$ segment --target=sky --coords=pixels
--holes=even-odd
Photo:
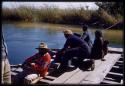
[[[88,7],[88,9],[98,9],[98,6],[93,2],[2,2],[2,7],[14,8],[19,6],[22,5],[33,6],[37,8],[44,6],[45,6],[45,4],[49,6],[56,6],[63,9],[68,8],[76,8],[85,7],[85,9],[87,5]]]

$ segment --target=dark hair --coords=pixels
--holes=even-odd
[[[104,40],[104,44],[106,45],[110,43],[109,42],[108,40]]]
[[[82,29],[85,31],[88,29],[88,25],[82,25]]]
[[[96,30],[95,32],[95,36],[98,37],[102,37],[102,32],[100,30]]]

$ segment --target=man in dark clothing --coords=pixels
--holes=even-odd
[[[105,61],[104,57],[103,46],[103,41],[102,32],[99,30],[98,29],[95,33],[95,38],[94,43],[92,49],[91,58],[96,59],[102,59],[100,60]]]
[[[89,58],[91,51],[91,50],[85,41],[81,39],[77,36],[73,35],[72,31],[70,30],[64,30],[63,33],[64,31],[64,35],[66,39],[67,39],[65,44],[62,50],[60,51],[63,55],[63,59],[61,63],[61,69],[67,69],[68,67],[68,61],[74,57],[78,57],[79,61],[83,61],[85,58]]]
[[[90,38],[90,36],[88,32],[88,26],[87,25],[83,25],[82,29],[84,33],[83,34],[81,37],[83,40],[87,42],[87,43],[90,47],[91,49],[92,47],[92,42]]]

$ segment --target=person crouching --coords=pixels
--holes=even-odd
[[[22,65],[23,69],[23,72],[19,74],[18,73],[18,77],[17,82],[21,82],[22,79],[26,85],[28,82],[28,84],[32,84],[32,80],[38,77],[39,74],[41,78],[46,76],[48,73],[48,69],[51,62],[51,57],[49,53],[48,54],[49,48],[48,50],[47,44],[46,44],[43,42],[41,42],[38,48],[36,48],[38,51],[39,52],[34,55],[26,59]]]

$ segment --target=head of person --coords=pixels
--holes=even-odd
[[[83,31],[87,31],[88,27],[88,25],[83,25],[82,28]]]
[[[42,55],[48,52],[49,50],[49,49],[46,43],[42,42],[41,42],[38,48],[35,49],[38,49],[40,55],[41,54]]]
[[[71,30],[67,29],[63,31],[65,38],[67,38],[71,36],[72,34],[73,36],[73,32]]]
[[[95,37],[97,38],[102,37],[102,32],[100,30],[96,30],[95,33]]]

